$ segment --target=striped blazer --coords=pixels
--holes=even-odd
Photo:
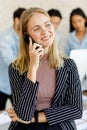
[[[64,59],[64,63],[63,67],[59,68],[56,68],[56,87],[54,95],[52,102],[51,107],[44,110],[49,125],[55,125],[57,122],[61,128],[61,130],[76,130],[75,124],[74,121],[75,120],[82,117],[82,113],[83,109],[82,104],[82,96],[81,85],[79,77],[78,72],[76,65],[72,59]],[[12,63],[11,65],[10,63],[8,71],[9,73],[9,78],[12,92],[13,100],[13,105],[14,109],[19,117],[24,120],[27,121],[31,120],[31,119],[34,114],[36,104],[36,100],[39,83],[37,80],[36,83],[34,83],[26,77],[27,72],[21,75],[16,69],[12,67]],[[15,130],[15,128],[18,122],[11,122],[9,129],[10,130]]]

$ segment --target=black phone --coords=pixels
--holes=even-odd
[[[25,34],[24,39],[25,43],[29,45],[29,41],[30,43],[29,39],[29,35],[27,34]],[[32,42],[34,45],[34,40],[32,38]]]
[[[29,39],[29,35],[27,34],[25,34],[24,39],[25,43],[29,45],[29,41],[30,43]],[[35,42],[32,38],[32,44],[36,43]],[[39,47],[38,46],[34,49],[38,49]]]

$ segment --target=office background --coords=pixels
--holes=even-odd
[[[62,14],[63,18],[59,27],[59,31],[61,32],[62,37],[62,41],[61,43],[64,48],[65,41],[69,31],[69,17],[70,13],[72,10],[73,9],[79,7],[83,9],[86,14],[87,14],[87,1],[85,0],[71,0],[73,1],[67,0],[4,0],[6,1],[0,0],[0,6],[1,4],[0,9],[0,32],[1,32],[8,27],[13,23],[12,15],[14,10],[18,8],[19,7],[23,7],[27,8],[34,7],[40,7],[46,10],[51,9],[49,8],[54,8],[59,9]]]
[[[59,31],[61,32],[62,36],[62,45],[64,48],[65,41],[67,37],[69,30],[69,16],[72,10],[73,9],[79,7],[83,9],[87,16],[87,0],[71,0],[73,1],[69,0],[0,0],[0,33],[13,24],[13,20],[12,17],[14,10],[18,8],[19,7],[23,7],[27,8],[34,7],[40,7],[46,10],[53,8],[55,8],[59,10],[60,10],[61,14],[62,14],[63,18],[59,27]],[[2,130],[7,130],[8,124],[5,125],[0,127],[1,129]],[[10,101],[8,100],[6,109],[7,107],[8,109],[11,105]],[[80,130],[82,126],[81,127],[80,125],[78,130]],[[87,102],[87,97],[85,100],[86,104]],[[86,127],[82,128],[85,130],[84,128]]]

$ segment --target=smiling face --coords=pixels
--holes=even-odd
[[[29,35],[33,38],[36,43],[41,44],[44,48],[48,47],[53,43],[54,37],[54,28],[49,18],[50,17],[48,17],[45,15],[41,13],[34,13],[33,17],[32,15],[31,17],[27,24],[27,33],[29,33]]]
[[[79,15],[73,15],[71,21],[72,19],[72,24],[74,28],[78,31],[83,31],[85,29],[85,25],[86,19]]]

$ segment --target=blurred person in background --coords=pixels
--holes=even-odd
[[[0,34],[0,110],[4,110],[6,106],[6,102],[8,98],[12,101],[11,91],[9,82],[8,71],[8,65],[15,59],[18,54],[19,46],[19,38],[20,26],[19,28],[20,22],[20,17],[22,13],[25,9],[26,8],[19,8],[13,12],[13,25],[6,30]]]
[[[80,8],[75,8],[77,9],[73,9],[70,15],[70,32],[68,37],[66,41],[65,47],[65,51],[66,55],[70,56],[70,54],[71,50],[80,49],[87,49],[87,20],[86,15],[82,9]]]
[[[61,35],[58,29],[59,26],[62,19],[62,15],[60,11],[57,9],[51,9],[47,11],[49,12],[48,13],[51,18],[52,21],[55,29],[55,32],[57,44],[58,44],[59,44],[59,45],[58,46],[59,48],[61,40]]]

